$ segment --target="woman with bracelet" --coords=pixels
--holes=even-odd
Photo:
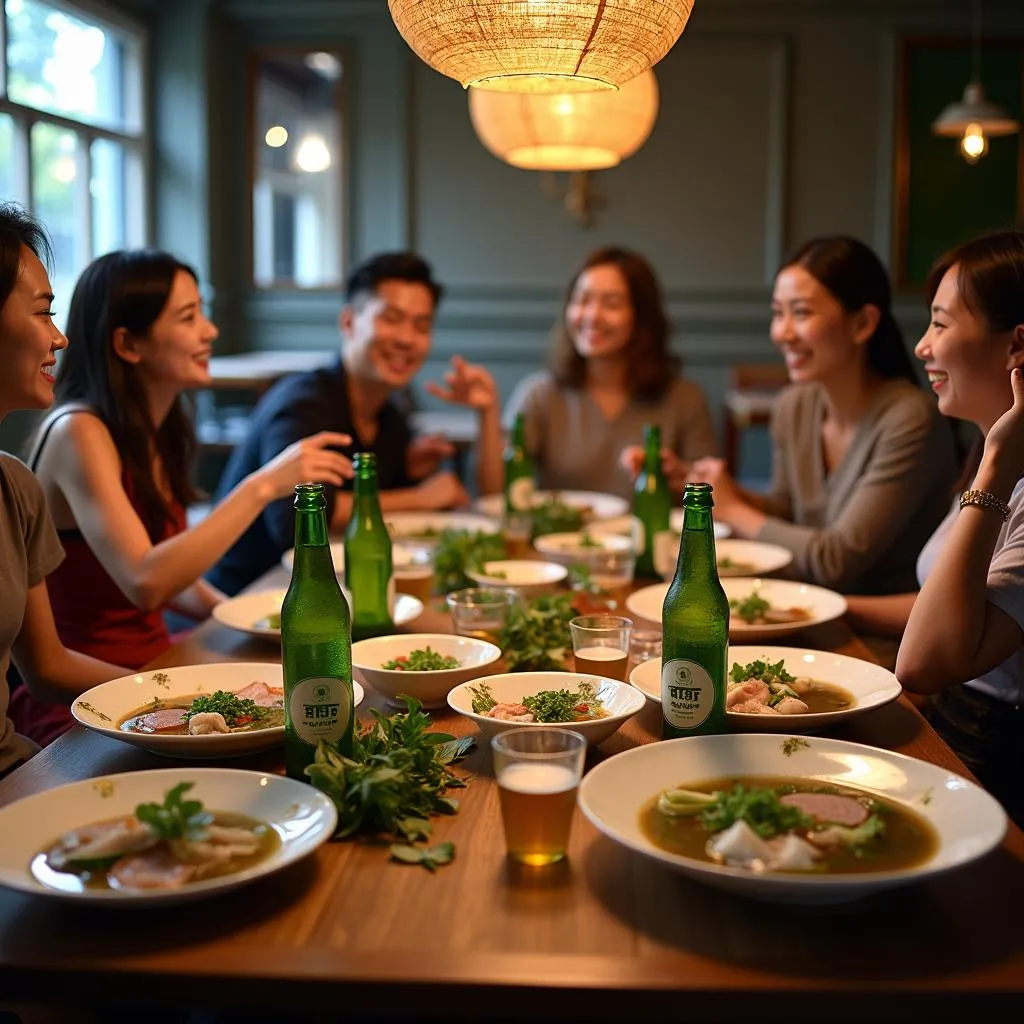
[[[828,237],[811,240],[794,252],[776,275],[772,299],[771,340],[782,352],[792,384],[778,398],[772,416],[773,465],[770,492],[761,495],[739,488],[720,459],[701,460],[692,467],[690,477],[714,485],[716,519],[729,525],[738,536],[781,545],[793,552],[792,575],[849,594],[892,594],[914,588],[916,557],[945,514],[956,469],[951,431],[917,382],[916,372],[891,309],[890,281],[882,264],[871,248],[851,237]]]
[[[916,350],[926,367],[942,413],[976,423],[984,437],[984,448],[973,482],[921,553],[918,568],[922,586],[919,595],[905,595],[906,626],[897,661],[897,675],[908,691],[932,695],[925,713],[934,726],[1018,823],[1024,823],[1024,707],[1024,381],[1024,230],[993,233],[959,247],[941,259],[929,277],[931,324]]]

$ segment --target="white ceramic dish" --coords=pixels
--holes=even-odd
[[[281,635],[280,628],[271,626],[264,621],[269,615],[280,612],[285,593],[285,589],[275,589],[237,596],[214,606],[213,617],[222,624],[249,634],[279,640]],[[423,612],[423,602],[411,595],[396,593],[392,610],[395,626],[402,626],[415,619]],[[350,597],[346,589],[342,587],[343,592],[351,607]]]
[[[352,645],[353,671],[363,683],[370,686],[384,697],[390,705],[405,706],[398,698],[398,694],[406,694],[420,700],[426,708],[444,706],[448,692],[457,685],[485,674],[490,666],[501,657],[501,649],[495,645],[478,639],[448,634],[404,634],[365,639]],[[458,668],[430,671],[389,670],[382,667],[384,663],[428,646],[438,654],[457,658],[461,664]]]
[[[554,723],[535,723],[524,725],[518,723],[498,720],[473,712],[471,686],[487,685],[498,703],[518,703],[524,698],[545,690],[575,690],[582,680],[593,681],[603,706],[609,713],[607,717],[590,721],[556,724],[580,732],[591,746],[601,743],[644,707],[645,697],[637,689],[621,681],[574,672],[521,672],[481,677],[473,682],[465,683],[455,688],[448,694],[447,701],[452,709],[473,721],[487,739],[500,732],[516,728],[554,728]]]
[[[756,591],[773,605],[782,608],[798,607],[808,612],[810,618],[791,623],[763,625],[747,625],[733,612],[730,623],[730,639],[736,642],[757,643],[792,635],[810,627],[840,618],[846,611],[846,601],[840,594],[816,586],[785,580],[737,577],[721,579],[722,586],[730,600],[745,598]],[[625,607],[635,616],[660,627],[664,600],[669,584],[663,583],[643,588],[629,595]]]
[[[616,535],[631,538],[634,548],[639,548],[643,537],[643,526],[634,515],[623,515],[593,523],[587,527],[587,532],[594,538]],[[670,517],[671,527],[668,535],[677,543],[682,524],[681,510],[673,510]],[[714,522],[713,529],[716,539],[728,538],[731,534],[731,528],[725,524]]]
[[[500,510],[498,517],[494,517],[466,512],[397,512],[384,515],[386,527],[393,538],[420,542],[429,541],[444,530],[453,530],[477,533],[493,534],[500,531]]]
[[[719,578],[742,576],[747,577],[764,575],[781,570],[792,562],[792,553],[782,546],[734,538],[727,538],[716,541]],[[656,537],[654,555],[655,569],[662,578],[671,579],[674,574],[678,558],[680,538],[673,533],[664,533]]]
[[[629,510],[629,503],[619,496],[594,492],[565,490],[553,491],[538,491],[534,492],[533,503],[535,507],[555,498],[566,505],[583,510],[591,519],[602,520],[623,515]],[[492,494],[477,498],[473,505],[480,513],[498,520],[503,517],[505,506],[504,494]]]
[[[533,545],[536,550],[551,561],[566,566],[584,562],[597,551],[618,552],[627,552],[635,550],[632,539],[626,536],[610,533],[598,535],[591,534],[588,529],[580,532],[557,533],[540,536],[534,540]]]
[[[772,663],[783,660],[788,671],[795,676],[804,676],[841,686],[854,697],[854,706],[838,711],[797,715],[772,715],[729,712],[727,721],[732,731],[802,733],[823,729],[890,702],[899,696],[902,689],[894,674],[881,666],[859,659],[828,652],[796,648],[761,646],[737,646],[729,648],[728,667],[760,660]],[[655,658],[637,665],[630,673],[629,681],[653,701],[661,703],[661,658]]]
[[[313,787],[291,779],[257,771],[217,768],[172,768],[135,771],[79,781],[33,794],[0,809],[0,885],[62,902],[132,909],[161,904],[167,906],[203,899],[240,888],[304,858],[332,836],[338,818],[332,801]],[[198,799],[211,811],[242,813],[270,825],[280,837],[280,845],[269,857],[244,871],[167,890],[120,891],[82,888],[75,875],[54,874],[69,886],[66,891],[43,884],[31,872],[32,859],[66,832],[93,823],[133,813],[139,802],[162,803],[167,790],[182,782],[194,782],[187,799]]]
[[[1006,816],[998,802],[976,785],[938,766],[873,747],[818,737],[792,742],[777,735],[728,734],[692,737],[639,746],[601,762],[584,777],[579,790],[579,805],[588,819],[615,842],[701,882],[758,900],[798,903],[836,903],[932,877],[979,859],[1000,843],[1006,828]],[[934,857],[913,868],[869,874],[757,873],[669,853],[655,846],[640,829],[640,810],[663,789],[722,777],[787,776],[861,789],[901,804],[925,818],[935,828],[940,843]]]
[[[670,513],[670,529],[677,534],[681,533],[684,523],[684,511],[681,506],[672,509]],[[715,521],[713,524],[713,528],[716,539],[726,538],[732,536],[732,528],[727,524]]]
[[[98,685],[76,699],[70,710],[79,723],[106,736],[158,754],[186,759],[221,759],[249,754],[279,746],[284,740],[284,726],[247,732],[199,735],[168,735],[125,732],[117,725],[135,710],[158,699],[165,700],[202,693],[211,694],[219,690],[236,692],[259,680],[277,689],[283,688],[283,671],[280,663],[262,662],[223,662],[170,668],[133,674]],[[363,688],[354,682],[355,706],[363,700]]]
[[[557,563],[523,559],[525,560],[501,560],[485,562],[481,571],[467,569],[466,573],[478,586],[513,590],[522,597],[530,598],[549,591],[566,579],[568,572],[566,567]]]

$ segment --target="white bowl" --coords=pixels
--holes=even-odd
[[[741,539],[723,539],[716,542],[719,578],[742,576],[746,577],[766,575],[788,566],[793,559],[792,552],[782,546]],[[680,537],[673,533],[663,533],[656,536],[654,555],[655,569],[662,578],[670,580],[674,575],[678,558]],[[733,566],[721,564],[727,559],[737,564]]]
[[[281,629],[264,624],[264,620],[272,613],[280,613],[286,589],[276,589],[244,594],[225,600],[214,607],[213,617],[223,625],[253,635],[280,640]],[[418,617],[424,609],[422,601],[411,595],[396,592],[392,609],[392,618],[395,626],[402,626]],[[351,609],[351,598],[344,585],[342,591]]]
[[[644,541],[644,527],[640,520],[632,515],[623,515],[593,523],[587,527],[587,532],[595,539],[612,535],[629,537],[635,549],[639,550]],[[682,525],[681,510],[673,510],[670,516],[670,529],[665,535],[677,542]],[[723,523],[713,522],[713,531],[716,539],[726,538],[731,535],[731,528]]]
[[[615,495],[584,491],[558,490],[539,491],[534,491],[533,506],[535,507],[555,499],[568,506],[582,510],[587,518],[598,520],[603,520],[625,514],[629,508],[629,503],[621,497]],[[491,494],[476,499],[473,506],[482,514],[500,520],[505,512],[505,498],[503,494]]]
[[[463,531],[471,533],[495,534],[501,530],[500,514],[495,518],[488,516],[465,512],[397,512],[384,515],[385,524],[392,537],[420,542],[429,541],[445,530]]]
[[[826,728],[897,699],[903,690],[894,674],[881,666],[863,660],[829,652],[783,647],[734,646],[729,648],[728,668],[760,659],[770,663],[784,660],[786,669],[796,676],[808,676],[817,680],[841,686],[854,697],[853,707],[831,712],[796,715],[769,715],[729,712],[726,720],[732,731],[804,733]],[[661,703],[661,658],[654,658],[638,665],[630,672],[629,681],[655,703]]]
[[[513,590],[522,597],[533,597],[550,591],[559,583],[565,580],[568,574],[567,568],[556,563],[533,560],[497,560],[483,563],[482,571],[466,569],[466,574],[480,586]]]
[[[677,534],[682,532],[685,517],[683,508],[680,506],[672,509],[670,513],[670,530]],[[714,536],[718,539],[730,537],[732,533],[732,529],[728,524],[715,521],[713,525]]]
[[[160,904],[169,906],[225,893],[272,874],[310,854],[333,835],[337,821],[336,807],[327,796],[305,783],[263,772],[233,769],[184,767],[135,771],[88,779],[39,792],[0,808],[0,885],[32,894],[66,902],[122,908],[137,908]],[[198,799],[211,811],[242,813],[270,825],[280,837],[280,845],[270,856],[247,869],[226,876],[195,882],[177,889],[129,891],[77,889],[61,890],[43,884],[30,872],[31,861],[61,835],[79,827],[133,813],[138,803],[163,802],[166,791],[181,782],[194,782],[187,799]],[[78,885],[74,875],[57,875],[71,886]]]
[[[746,598],[755,590],[774,605],[785,608],[798,607],[806,610],[811,618],[792,623],[761,625],[748,625],[733,614],[730,621],[730,640],[755,643],[792,635],[810,627],[834,620],[845,614],[847,606],[844,598],[835,592],[816,586],[785,580],[736,577],[720,580],[729,600]],[[651,585],[635,592],[626,599],[626,607],[634,616],[661,627],[662,608],[669,583]]]
[[[792,741],[775,735],[726,734],[691,737],[642,745],[602,761],[582,779],[578,803],[588,819],[613,841],[704,883],[747,897],[774,902],[809,903],[837,903],[934,876],[978,859],[999,844],[1006,830],[1006,816],[997,801],[975,784],[938,766],[877,748],[819,737]],[[869,874],[758,873],[677,855],[656,847],[640,828],[640,809],[662,790],[721,777],[781,776],[861,789],[905,806],[927,820],[937,832],[939,843],[935,856],[913,868]]]
[[[448,634],[405,634],[377,637],[356,642],[352,647],[352,668],[363,683],[369,685],[383,696],[390,705],[403,706],[397,695],[406,694],[420,700],[426,708],[444,706],[447,694],[455,686],[484,674],[489,666],[501,657],[501,649],[495,645],[479,639]],[[405,671],[384,669],[382,664],[428,646],[441,655],[456,657],[461,662],[458,668],[432,671]]]
[[[284,726],[238,733],[195,735],[166,735],[125,732],[117,724],[138,708],[159,699],[165,700],[202,693],[211,694],[219,690],[238,692],[257,680],[276,688],[283,688],[283,670],[281,664],[268,662],[225,662],[176,667],[144,672],[111,680],[92,688],[75,700],[71,707],[72,714],[79,723],[106,736],[158,754],[185,759],[220,759],[250,754],[282,745],[284,738]],[[353,682],[355,707],[363,700],[363,687]]]
[[[533,543],[535,549],[552,561],[565,566],[569,566],[586,561],[588,557],[599,551],[614,552],[627,552],[635,550],[632,538],[612,533],[597,535],[591,534],[589,530],[585,531],[548,534],[536,538]],[[583,544],[584,539],[590,539],[590,544]]]
[[[447,701],[452,709],[477,724],[486,739],[500,732],[517,728],[544,728],[559,727],[571,729],[582,734],[590,747],[601,743],[644,707],[645,696],[635,688],[621,681],[580,673],[579,672],[520,672],[481,677],[474,682],[465,683],[455,688],[448,694]],[[498,703],[518,703],[524,698],[545,690],[574,690],[584,680],[592,682],[604,707],[609,713],[607,717],[584,722],[564,723],[537,723],[523,724],[498,720],[473,712],[471,687],[486,683]]]

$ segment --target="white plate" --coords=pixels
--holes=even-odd
[[[776,606],[784,608],[797,607],[805,609],[810,615],[809,619],[794,623],[763,625],[747,625],[733,613],[730,624],[730,639],[739,642],[759,642],[791,635],[813,626],[839,618],[846,612],[846,601],[842,596],[832,591],[812,585],[783,580],[737,577],[720,580],[729,600],[747,598],[754,590]],[[662,619],[662,607],[669,584],[663,583],[646,587],[632,593],[626,600],[626,607],[634,615],[660,627]]]
[[[329,546],[336,575],[342,580],[344,573],[345,556],[344,553],[344,542],[340,540],[332,542]],[[291,573],[294,561],[294,548],[286,551],[281,558],[281,565]]]
[[[43,791],[0,808],[0,885],[64,902],[122,908],[139,908],[158,904],[175,905],[229,892],[271,874],[309,855],[332,836],[338,819],[334,805],[323,793],[304,783],[264,772],[234,769],[186,767],[135,771],[84,780]],[[270,825],[280,837],[280,846],[272,855],[252,867],[224,877],[199,881],[177,889],[130,892],[106,890],[62,891],[43,884],[29,872],[33,857],[69,830],[131,813],[140,802],[163,803],[165,792],[182,781],[195,783],[187,798],[201,800],[208,810],[241,813]]]
[[[443,707],[448,693],[454,686],[487,673],[492,665],[502,656],[498,646],[479,639],[448,634],[403,634],[371,638],[356,642],[352,648],[353,670],[363,682],[374,688],[392,705],[404,708],[404,703],[398,699],[399,694],[406,694],[420,700],[425,708]],[[398,657],[428,646],[440,655],[456,657],[460,663],[458,668],[429,671],[386,670],[381,665]]]
[[[249,634],[280,640],[281,629],[259,624],[267,615],[280,612],[286,589],[275,589],[240,595],[222,602],[213,609],[213,617],[222,624]],[[393,620],[396,626],[404,625],[418,617],[424,609],[422,601],[411,595],[396,593],[393,607]],[[349,601],[349,593],[342,587],[345,598]]]
[[[466,573],[478,586],[513,590],[523,597],[533,597],[550,591],[559,583],[565,580],[568,574],[567,568],[559,563],[533,560],[496,560],[484,563],[480,571],[467,569]]]
[[[742,576],[760,576],[775,572],[790,564],[792,560],[792,552],[782,546],[747,540],[732,538],[716,540],[716,553],[720,578]],[[671,579],[676,569],[680,540],[679,536],[673,533],[658,534],[655,542],[654,559],[656,571],[665,579]],[[734,567],[725,567],[722,563],[727,558],[738,564]]]
[[[534,548],[550,560],[566,566],[586,561],[587,557],[599,551],[624,552],[635,550],[632,538],[613,533],[593,534],[588,530],[584,531],[549,534],[536,538],[533,543]],[[583,544],[584,539],[590,539],[590,544]]]
[[[595,538],[613,535],[631,537],[634,547],[638,547],[643,536],[643,525],[634,515],[621,515],[588,525],[587,532]],[[674,509],[670,515],[670,533],[677,540],[682,527],[682,509]],[[728,538],[732,532],[731,527],[723,523],[713,522],[713,531],[716,539]]]
[[[445,530],[455,530],[477,533],[493,534],[500,531],[500,511],[496,519],[489,516],[463,512],[397,512],[384,515],[385,523],[392,537],[417,540],[429,540],[431,534],[437,534]],[[422,536],[426,532],[429,536]]]
[[[447,702],[452,709],[475,723],[487,739],[500,732],[518,728],[534,728],[541,729],[553,727],[555,723],[532,723],[524,724],[499,720],[473,712],[471,686],[488,685],[495,699],[500,703],[518,703],[525,696],[530,696],[545,690],[574,690],[583,679],[593,682],[603,706],[609,713],[608,717],[583,722],[557,723],[558,727],[569,728],[582,734],[590,747],[603,742],[643,708],[645,702],[643,694],[625,682],[583,673],[557,672],[523,672],[484,676],[456,687],[449,692]]]
[[[558,490],[560,491],[534,491],[533,506],[538,506],[553,498],[573,508],[588,510],[593,520],[604,520],[625,514],[629,508],[629,503],[619,496],[585,491]],[[479,512],[499,520],[503,517],[505,507],[505,499],[503,494],[492,494],[477,498],[473,505]]]
[[[620,844],[706,884],[759,900],[800,903],[835,903],[928,878],[976,860],[999,844],[1006,830],[1006,816],[998,802],[978,786],[942,768],[895,753],[853,743],[816,737],[791,743],[778,735],[729,734],[691,737],[643,745],[605,760],[585,775],[579,790],[579,805],[588,819],[601,831]],[[755,873],[669,853],[656,847],[641,831],[639,818],[642,806],[664,789],[729,776],[787,776],[862,789],[901,804],[928,820],[938,833],[939,847],[933,858],[914,868],[870,874]]]
[[[772,663],[784,659],[786,669],[795,676],[806,676],[843,687],[855,698],[854,707],[837,711],[799,715],[768,715],[728,712],[727,721],[732,731],[775,732],[810,732],[828,727],[894,700],[903,691],[894,674],[881,666],[859,659],[827,652],[796,648],[760,646],[735,646],[729,648],[728,669],[737,663],[746,664],[757,659]],[[630,673],[629,682],[656,703],[661,703],[661,658],[655,658],[637,665]]]
[[[162,755],[190,759],[220,759],[250,754],[282,745],[284,738],[284,726],[248,732],[199,735],[165,735],[128,732],[118,729],[118,723],[136,709],[159,699],[165,700],[202,693],[210,694],[220,690],[238,692],[257,680],[276,688],[283,688],[283,671],[280,663],[262,662],[225,662],[169,668],[138,673],[112,680],[94,687],[76,699],[71,708],[73,715],[80,724],[112,738]],[[355,706],[359,705],[364,696],[362,687],[354,682]]]
[[[673,508],[670,514],[670,529],[676,533],[681,533],[684,523],[684,511],[681,506]],[[713,525],[714,533],[716,538],[725,538],[731,536],[732,532],[732,528],[727,524],[715,521]]]

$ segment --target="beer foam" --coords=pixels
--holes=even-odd
[[[498,783],[500,787],[510,791],[532,795],[552,795],[569,791],[576,788],[578,782],[576,773],[567,766],[555,763],[535,763],[517,762],[509,765],[502,769],[498,776]]]
[[[627,652],[618,648],[606,646],[594,646],[592,647],[582,648],[575,651],[575,656],[592,661],[610,661],[623,659],[627,656]]]

